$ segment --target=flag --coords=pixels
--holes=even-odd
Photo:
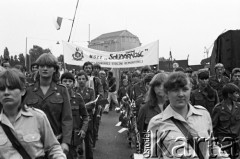
[[[60,30],[62,22],[63,17],[62,19],[62,17],[57,17],[57,22],[56,20],[55,26],[57,30]]]

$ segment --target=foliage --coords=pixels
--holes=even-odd
[[[4,52],[3,58],[6,59],[10,59],[9,52],[7,47],[5,47]]]

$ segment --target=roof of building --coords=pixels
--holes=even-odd
[[[134,35],[127,30],[122,30],[120,31],[112,32],[103,34],[92,40],[92,41],[96,41],[110,38],[117,37],[131,37],[138,38],[138,37]]]

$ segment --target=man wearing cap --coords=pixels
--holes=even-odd
[[[217,93],[217,91],[210,86],[209,83],[209,71],[202,69],[203,70],[199,70],[198,77],[198,88],[192,91],[191,93],[190,100],[192,105],[200,105],[204,107],[209,111],[210,115],[211,115],[213,109],[216,104],[219,103],[219,99]]]
[[[215,75],[211,76],[209,79],[209,85],[216,90],[217,90],[220,102],[223,100],[222,93],[222,89],[225,84],[229,83],[229,78],[223,75],[224,71],[225,71],[224,66],[222,63],[217,63],[214,68],[215,68]]]

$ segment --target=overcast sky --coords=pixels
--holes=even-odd
[[[186,59],[189,53],[189,64],[199,64],[202,59],[207,57],[204,53],[204,47],[210,47],[216,38],[223,32],[229,30],[235,30],[240,28],[240,0],[79,0],[78,11],[77,9],[76,19],[72,34],[71,41],[82,46],[87,47],[87,42],[89,38],[89,23],[90,25],[90,39],[93,39],[102,34],[126,29],[135,35],[138,36],[142,45],[150,43],[159,39],[159,57],[169,58],[169,52],[171,48],[173,58],[178,60],[182,59]],[[34,44],[46,48],[50,48],[57,57],[62,51],[61,45],[56,45],[57,40],[63,40],[67,42],[72,22],[66,18],[73,19],[74,11],[78,0],[0,0],[0,46],[1,54],[3,54],[4,48],[8,47],[11,56],[21,52],[25,54],[26,46],[26,36],[27,38],[27,48],[30,49]],[[61,30],[55,30],[54,22],[57,16],[64,17]]]

